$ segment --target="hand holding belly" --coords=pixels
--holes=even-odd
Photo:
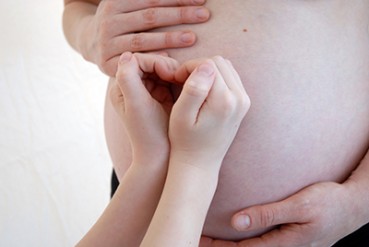
[[[238,246],[239,247],[273,247],[277,246],[292,247],[312,246],[327,247],[331,246],[339,240],[367,223],[369,219],[367,210],[368,196],[366,190],[369,182],[367,177],[369,166],[369,152],[366,156],[351,177],[342,184],[331,182],[327,182],[317,183],[306,188],[282,201],[263,205],[254,206],[243,210],[234,215],[232,219],[232,224],[234,228],[240,231],[249,231],[272,226],[279,226],[278,228],[258,237],[245,240],[238,243],[228,241],[214,240],[203,236],[200,247],[213,247],[217,246],[228,247]]]
[[[136,52],[140,51],[144,52],[153,51],[169,48],[187,47],[192,45],[196,42],[196,37],[195,33],[185,30],[175,30],[171,32],[153,33],[148,31],[158,27],[173,26],[185,23],[201,23],[207,21],[210,15],[208,10],[201,6],[206,1],[183,1],[179,2],[175,0],[159,1],[134,1],[106,0],[100,2],[96,10],[96,14],[90,17],[84,19],[80,34],[75,45],[87,60],[96,64],[107,75],[114,77],[116,72],[118,59],[121,54],[126,51]]]
[[[356,228],[347,218],[348,215],[355,215],[355,211],[352,205],[352,201],[350,193],[345,186],[337,183],[327,182],[313,185],[282,201],[265,205],[253,207],[245,210],[238,214],[233,219],[233,224],[239,230],[246,230],[242,226],[242,216],[250,216],[250,222],[249,229],[253,229],[265,226],[273,226],[282,225],[276,229],[259,237],[250,239],[241,243],[241,246],[259,247],[264,246],[276,246],[293,247],[310,246],[329,247]]]

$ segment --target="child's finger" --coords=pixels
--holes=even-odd
[[[167,81],[173,80],[175,72],[179,66],[178,62],[171,58],[163,56],[152,54],[141,54],[139,53],[133,54],[129,52],[125,52],[120,56],[117,76],[117,80],[125,98],[131,102],[136,102],[143,97],[151,97],[142,81],[145,74],[150,74],[154,73],[161,79]]]
[[[231,93],[235,98],[235,99],[239,105],[250,105],[250,100],[246,92],[242,82],[238,74],[229,60],[223,59],[219,57],[218,57],[214,60],[217,65],[218,68],[222,75],[227,86]]]
[[[190,121],[190,124],[196,124],[198,116],[201,108],[207,98],[212,87],[214,82],[216,70],[212,62],[205,62],[199,66],[190,76],[184,85],[183,89],[179,98],[174,106],[172,114],[179,113],[182,117],[181,119]]]
[[[242,113],[246,114],[246,113],[249,109],[251,105],[251,101],[249,96],[246,91],[242,81],[239,75],[235,69],[232,64],[229,60],[226,60],[230,67],[229,67],[233,75],[234,80],[235,90],[232,90],[233,92],[237,97],[238,98],[241,109],[243,109]]]
[[[223,78],[225,83],[229,90],[233,91],[238,89],[236,88],[238,88],[236,79],[231,69],[232,66],[223,58],[219,56],[215,57],[213,59],[220,73]]]
[[[109,95],[110,100],[114,108],[117,112],[120,115],[125,112],[124,99],[120,87],[116,84],[118,83],[114,83],[112,87],[110,88]]]
[[[136,105],[145,100],[145,97],[147,100],[150,96],[146,89],[146,88],[142,81],[141,76],[142,78],[142,73],[139,68],[138,63],[132,53],[128,52],[124,52],[121,56],[119,60],[118,68],[116,78],[116,80],[122,92],[124,99],[126,103],[132,105]]]
[[[250,100],[247,94],[237,73],[233,68],[233,67],[228,61],[221,57],[217,56],[217,57],[212,58],[216,67],[217,73],[214,84],[207,98],[207,102],[204,106],[204,117],[207,118],[212,117],[218,119],[225,119],[232,116],[244,116],[249,108],[250,104]]]
[[[134,55],[138,63],[138,65],[140,69],[143,73],[154,73],[161,79],[165,81],[174,81],[175,72],[179,67],[179,63],[174,59],[167,56],[163,56],[154,54],[146,53],[148,54],[140,53],[135,53]]]
[[[212,63],[214,64],[215,70],[215,78],[214,83],[210,92],[209,93],[207,100],[206,105],[204,105],[205,109],[209,107],[212,109],[208,112],[212,114],[224,109],[223,105],[225,104],[225,100],[229,100],[225,97],[231,96],[229,94],[229,90],[224,80],[223,75],[219,69],[216,63],[215,64],[216,57],[212,59]],[[218,58],[221,59],[223,58]]]
[[[212,60],[215,65],[217,73],[216,72],[216,77],[214,85],[212,90],[217,96],[217,97],[229,91],[229,89],[226,83],[225,79],[230,80],[231,80],[228,70],[226,74],[222,74],[226,72],[225,69],[219,65],[223,65],[224,68],[225,59],[219,56],[215,56],[217,57],[213,57]]]
[[[184,63],[179,67],[175,73],[175,81],[180,83],[184,83],[194,70],[201,64],[209,60],[210,59],[199,58],[197,59],[190,60]]]
[[[230,68],[231,71],[234,77],[236,84],[238,86],[236,90],[241,92],[245,90],[243,84],[243,83],[238,73],[235,69],[231,62],[228,60],[225,61],[229,64]]]

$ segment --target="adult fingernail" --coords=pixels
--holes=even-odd
[[[214,71],[214,69],[212,65],[208,63],[204,63],[202,64],[198,67],[198,71],[201,73],[206,74],[204,75],[209,76],[213,75]]]
[[[246,230],[250,225],[250,221],[251,221],[249,216],[247,215],[240,215],[236,217],[234,222],[234,226],[237,230],[242,231]]]
[[[193,43],[195,40],[195,35],[191,32],[184,32],[180,37],[181,41],[184,43]]]
[[[205,20],[209,18],[210,13],[209,12],[206,8],[201,8],[203,7],[196,9],[195,13],[196,13],[197,18],[202,19],[200,20]]]
[[[121,61],[122,63],[130,61],[132,57],[132,53],[130,52],[125,52],[121,55],[120,59],[120,63]]]

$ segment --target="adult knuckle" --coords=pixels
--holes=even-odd
[[[188,13],[188,9],[184,7],[180,7],[182,8],[178,8],[178,18],[181,22],[185,22],[188,18],[187,19]]]
[[[164,45],[167,47],[172,47],[174,43],[174,33],[170,32],[166,32],[164,38]]]
[[[104,39],[110,35],[113,31],[112,30],[114,26],[114,21],[111,19],[103,19],[102,21],[101,19],[99,26],[98,24],[97,33],[98,37],[100,40]]]
[[[134,34],[132,37],[130,44],[131,51],[138,51],[143,49],[145,41],[145,37],[143,33],[138,33],[140,34]]]
[[[275,221],[275,212],[273,210],[267,209],[263,209],[261,212],[259,221],[262,228],[263,227],[273,226]]]
[[[157,22],[158,14],[158,10],[154,8],[150,8],[142,11],[143,20],[146,25],[150,25],[151,26],[156,24]]]
[[[99,23],[97,29],[97,33],[100,35],[104,33],[106,33],[106,29],[107,31],[110,25],[110,23],[108,19],[102,19]]]

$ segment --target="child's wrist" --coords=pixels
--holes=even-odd
[[[133,157],[132,162],[132,166],[141,167],[146,167],[146,168],[155,170],[162,169],[167,169],[168,163],[168,157],[152,157],[151,159],[149,158],[143,157],[137,158]]]
[[[144,147],[138,148],[136,149],[134,145],[132,148],[133,154],[132,159],[138,163],[150,164],[157,165],[165,163],[166,165],[168,164],[169,156],[169,145],[157,143],[155,146]]]
[[[205,158],[203,157],[196,157],[196,155],[190,155],[172,151],[170,155],[169,164],[170,167],[174,167],[183,171],[187,171],[201,177],[206,180],[212,180],[217,182],[220,169],[222,161],[217,159],[211,158],[211,156]]]
[[[148,180],[162,181],[164,183],[166,175],[167,175],[168,167],[168,162],[156,161],[158,160],[149,162],[141,160],[132,160],[131,166],[129,168],[134,174],[138,174],[139,179]]]
[[[206,174],[212,175],[216,174],[218,174],[222,163],[222,159],[215,157],[217,156],[213,154],[209,154],[202,152],[198,152],[196,153],[192,152],[188,153],[181,151],[173,150],[172,148],[170,155],[170,164],[182,167],[182,169],[187,169],[187,167],[196,167],[199,171],[204,171],[206,176]]]
[[[198,198],[202,200],[208,198],[210,202],[214,194],[218,183],[218,178],[219,172],[214,169],[212,171],[200,168],[190,163],[184,163],[176,161],[171,158],[169,162],[168,172],[167,177],[167,181],[175,181],[175,184],[181,188],[177,188],[177,193],[187,194],[191,194],[194,198]]]

